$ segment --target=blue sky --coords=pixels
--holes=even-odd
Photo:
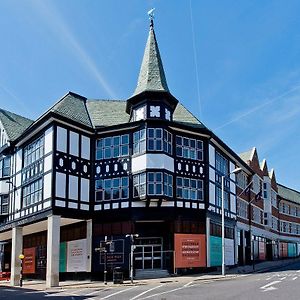
[[[164,0],[127,0],[80,0],[42,0],[0,0],[0,7],[0,107],[34,119],[40,115],[69,90],[90,98],[101,99],[126,99],[133,93],[136,83],[148,32],[149,22],[146,11],[155,6],[155,28],[169,87],[172,93],[208,127],[238,153],[257,147],[260,160],[266,157],[269,169],[274,168],[278,182],[300,191],[300,164],[298,160],[300,145],[300,1],[296,0],[239,0],[180,1]]]

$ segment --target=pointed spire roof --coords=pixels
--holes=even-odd
[[[158,99],[162,100],[167,101],[173,111],[177,105],[178,101],[171,93],[168,87],[164,70],[156,38],[154,29],[153,18],[150,18],[150,29],[139,74],[138,81],[136,88],[133,94],[127,101],[126,112],[130,114],[133,105],[135,105],[142,101],[146,99]]]
[[[156,38],[154,29],[153,20],[151,20],[149,33],[148,38],[145,49],[141,67],[139,75],[138,80],[137,86],[133,95],[134,96],[146,91],[150,91],[169,92],[169,88],[168,87],[164,70]]]

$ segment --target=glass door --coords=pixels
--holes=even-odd
[[[162,269],[162,245],[137,245],[135,251],[135,268],[138,269]]]

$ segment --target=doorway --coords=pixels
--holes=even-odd
[[[161,269],[163,268],[162,243],[162,238],[141,238],[143,239],[138,239],[136,242],[136,246],[134,254],[135,254],[135,269],[140,270],[148,270]]]

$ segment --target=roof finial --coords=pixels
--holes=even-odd
[[[154,12],[155,8],[153,8],[148,11],[148,15],[150,20],[150,28],[153,28],[154,26],[153,19],[154,21]]]

